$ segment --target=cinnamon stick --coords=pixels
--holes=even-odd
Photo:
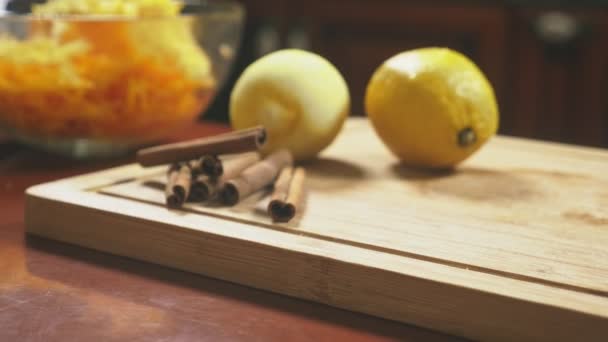
[[[222,175],[223,169],[222,160],[218,156],[214,155],[206,155],[192,162],[191,164],[193,179],[197,176],[202,174],[207,175],[213,178],[216,178]]]
[[[223,173],[221,177],[221,181],[226,181],[235,178],[240,175],[242,171],[261,160],[260,154],[256,152],[248,152],[250,153],[245,153],[235,156],[226,157],[222,159],[223,165]]]
[[[264,159],[246,168],[239,176],[226,181],[220,192],[220,198],[223,203],[227,205],[235,205],[241,199],[246,197],[256,191],[272,183],[283,168],[293,163],[293,158],[290,152],[286,149],[282,149],[271,154]]]
[[[191,201],[205,201],[216,196],[218,192],[221,188],[225,181],[237,177],[243,170],[259,161],[261,156],[257,153],[244,153],[236,156],[227,158],[222,161],[223,167],[223,175],[219,178],[215,178],[202,174],[198,175],[192,184],[191,191]]]
[[[189,194],[191,182],[191,172],[190,167],[186,164],[172,164],[168,170],[167,181],[165,188],[166,203],[169,208],[179,208],[185,201]]]
[[[223,165],[221,160],[217,156],[213,155],[205,155],[200,160],[202,173],[207,175],[212,178],[217,178],[223,174]]]
[[[305,170],[302,168],[298,168],[294,169],[285,167],[281,173],[275,184],[275,188],[268,206],[268,212],[274,222],[288,222],[294,217],[301,206],[301,203],[303,196],[305,176]]]
[[[198,174],[193,178],[188,199],[187,200],[191,202],[203,202],[208,199],[210,194],[208,185],[209,179],[208,175]]]
[[[300,167],[295,169],[291,182],[289,192],[287,198],[287,203],[296,204],[302,200],[305,188],[305,184],[306,174],[305,169]]]
[[[189,162],[189,163],[193,180],[199,175],[204,173],[203,172],[201,166],[201,159],[198,159],[194,160]]]
[[[286,200],[289,190],[290,183],[293,175],[294,168],[291,166],[285,166],[281,171],[274,185],[273,192],[271,198],[271,203],[274,201],[280,201],[284,202]]]
[[[170,208],[176,208],[180,206],[180,201],[178,197],[173,193],[173,188],[177,180],[177,177],[179,173],[179,165],[174,164],[169,167],[167,174],[167,181],[165,187],[165,191],[166,205]]]
[[[137,162],[143,166],[152,166],[171,163],[190,161],[205,155],[231,154],[258,150],[266,141],[266,131],[262,126],[252,128],[214,136],[158,146],[139,150],[136,155]]]

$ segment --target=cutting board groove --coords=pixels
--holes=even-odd
[[[597,295],[604,297],[608,297],[607,291],[597,291],[580,286],[576,286],[519,274],[501,271],[469,264],[460,263],[449,260],[436,258],[428,256],[398,250],[350,240],[342,238],[327,236],[317,233],[313,233],[305,232],[291,228],[267,223],[244,220],[234,217],[227,217],[220,215],[214,214],[210,212],[207,215],[233,220],[257,226],[264,229],[270,229],[290,234],[294,234],[300,236],[305,236],[313,238],[376,251],[419,260],[441,264],[452,267],[486,273],[504,277],[508,277],[513,279],[534,282],[540,284]],[[140,201],[163,207],[156,201],[152,201],[140,200]],[[131,197],[118,195],[110,192],[108,195],[128,199]],[[188,212],[196,213],[199,211],[184,207],[183,211]],[[588,267],[590,272],[594,271],[594,267]]]

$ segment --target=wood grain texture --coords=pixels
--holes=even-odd
[[[257,194],[233,209],[188,204],[183,212],[163,209],[163,192],[150,185],[162,180],[163,167],[145,169],[132,165],[37,186],[28,190],[26,221],[28,232],[56,239],[336,306],[477,339],[567,340],[575,338],[598,339],[608,333],[608,206],[608,152],[600,150],[498,137],[454,172],[440,173],[410,169],[398,163],[379,142],[365,119],[351,119],[338,139],[318,160],[306,165],[308,190],[305,214],[288,224],[278,225],[254,209],[263,192]]]
[[[198,341],[202,338],[208,341],[332,341],[371,342],[408,341],[457,341],[461,339],[403,324],[283,296],[152,264],[24,234],[25,189],[33,185],[100,170],[132,162],[132,158],[92,161],[74,161],[14,144],[0,146],[0,341]],[[174,137],[183,140],[228,131],[227,127],[208,124],[194,125]]]

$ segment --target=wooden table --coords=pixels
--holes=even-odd
[[[25,235],[23,217],[25,189],[32,185],[130,162],[133,158],[87,162],[77,162],[29,149],[10,142],[0,142],[0,341],[66,341],[70,340],[137,341],[161,340],[182,341],[192,340],[221,341],[257,340],[328,341],[340,340],[361,341],[403,340],[422,341],[445,341],[458,339],[418,328],[289,298],[179,271]],[[181,137],[186,138],[225,131],[225,127],[208,124],[190,128]]]

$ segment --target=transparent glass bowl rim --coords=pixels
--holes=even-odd
[[[225,16],[230,19],[241,19],[245,11],[244,6],[238,2],[233,0],[215,0],[213,1],[203,1],[199,3],[185,2],[185,5],[192,5],[196,7],[190,9],[188,13],[181,13],[177,16],[149,16],[145,17],[113,15],[49,15],[19,14],[8,12],[0,16],[0,23],[23,23],[39,21],[54,21],[73,22],[77,23],[82,22],[144,22],[167,21],[190,17],[194,18],[215,15]]]

